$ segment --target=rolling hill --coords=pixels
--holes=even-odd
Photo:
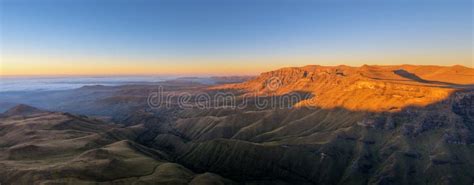
[[[145,128],[141,125],[130,127],[109,124],[96,119],[59,112],[49,112],[25,105],[17,105],[0,116],[0,183],[5,184],[92,184],[99,182],[103,184],[197,184],[220,183],[232,184],[233,182],[212,173],[197,174],[179,164],[169,162],[169,156],[163,152],[146,147],[135,142],[136,138],[145,132]]]

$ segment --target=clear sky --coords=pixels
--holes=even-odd
[[[113,74],[175,74],[218,75],[253,74],[288,66],[302,66],[311,64],[328,65],[396,64],[449,65],[458,64],[473,67],[473,5],[471,0],[247,0],[155,0],[0,0],[1,35],[0,39],[1,75],[42,75]]]

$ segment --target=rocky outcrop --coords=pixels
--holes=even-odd
[[[331,67],[323,66],[310,66],[285,68],[264,73],[252,80],[246,82],[235,84],[229,84],[213,87],[210,89],[229,89],[242,90],[249,94],[253,94],[258,96],[265,95],[282,95],[294,92],[305,92],[313,94],[313,98],[299,102],[296,106],[311,106],[323,108],[335,108],[340,107],[351,110],[358,111],[386,111],[395,112],[409,106],[426,106],[442,100],[458,89],[471,87],[474,83],[474,79],[466,79],[465,74],[474,75],[474,70],[469,68],[460,70],[458,67],[437,67],[435,71],[432,66],[419,66],[417,67],[404,65],[402,66],[364,66],[360,67],[338,66]],[[436,81],[430,79],[438,79],[439,75],[450,79],[449,82]],[[424,68],[433,70],[433,74],[422,70]]]

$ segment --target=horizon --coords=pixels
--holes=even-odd
[[[187,1],[160,1],[156,2],[145,0],[136,2],[126,1],[55,1],[45,0],[40,2],[31,0],[15,1],[0,1],[1,36],[0,53],[0,76],[65,76],[102,75],[106,76],[149,75],[217,76],[254,75],[285,67],[312,65],[334,66],[339,65],[357,66],[368,65],[426,65],[449,66],[460,65],[473,68],[472,27],[472,2],[467,0],[447,1],[413,1],[377,2],[369,0],[332,2],[325,0],[292,2],[283,0],[270,2],[264,1],[222,1],[208,0],[199,2]]]
[[[427,65],[405,64],[388,65],[370,64],[372,65],[367,64],[357,65],[359,66],[342,64],[332,65],[309,64],[302,66],[283,66],[275,69],[264,71],[258,73],[252,74],[155,74],[151,73],[147,74],[41,74],[19,75],[6,75],[0,74],[0,77],[5,78],[27,78],[29,77],[34,78],[38,77],[39,78],[47,78],[70,77],[88,77],[93,78],[98,77],[96,78],[106,77],[110,78],[111,77],[161,77],[184,78],[200,78],[223,77],[227,77],[250,76],[248,77],[254,76],[258,76],[264,73],[286,68],[299,68],[311,66],[332,67],[338,67],[345,66],[357,68],[365,66],[376,66],[380,67],[399,66],[418,66],[431,67],[429,66],[438,67],[462,67],[474,69],[473,67],[456,64],[450,65]]]

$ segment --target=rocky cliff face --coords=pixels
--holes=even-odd
[[[458,66],[451,67],[417,66],[403,65],[401,66],[364,66],[360,67],[338,66],[333,67],[317,66],[308,66],[296,68],[285,68],[269,72],[263,73],[255,79],[242,83],[225,85],[216,87],[213,89],[235,89],[259,95],[269,95],[267,94],[280,95],[295,92],[305,92],[313,94],[313,98],[299,102],[297,106],[313,106],[323,108],[333,108],[340,107],[351,110],[360,111],[397,111],[408,106],[425,106],[442,100],[458,89],[470,88],[474,83],[474,70],[469,68]],[[436,81],[444,78],[449,81]]]

